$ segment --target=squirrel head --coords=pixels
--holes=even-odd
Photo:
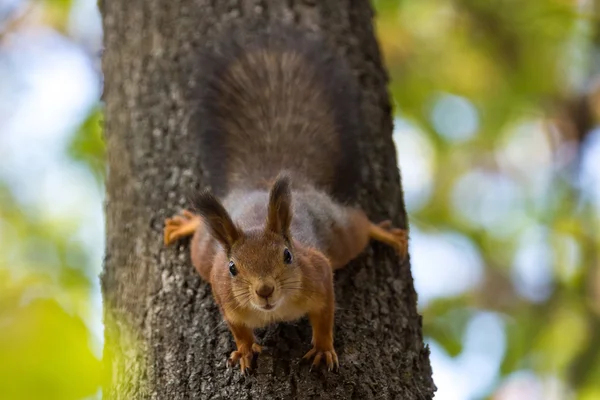
[[[196,203],[197,211],[203,218],[211,234],[221,245],[226,255],[227,264],[212,267],[228,269],[231,291],[231,297],[240,307],[249,306],[264,312],[272,312],[291,298],[300,294],[302,289],[302,275],[296,259],[290,232],[292,216],[291,190],[289,177],[284,174],[278,176],[270,191],[267,215],[265,226],[244,231],[232,221],[231,217],[219,200],[208,192],[203,193]]]

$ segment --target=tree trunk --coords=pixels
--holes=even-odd
[[[163,219],[187,206],[187,193],[204,186],[205,179],[200,167],[198,138],[189,127],[194,114],[198,49],[229,20],[260,16],[266,22],[281,19],[318,33],[346,58],[359,82],[367,129],[358,144],[367,161],[362,167],[361,192],[357,200],[374,220],[393,218],[396,225],[406,226],[404,206],[392,137],[392,117],[386,77],[372,25],[373,12],[367,0],[288,1],[272,0],[205,1],[199,0],[104,0],[101,6],[104,21],[105,127],[108,161],[106,212],[107,247],[102,282],[105,311],[105,363],[108,374],[103,393],[106,398],[131,399],[143,398],[164,399],[210,398],[235,399],[347,399],[352,398],[431,399],[434,392],[427,347],[422,343],[421,318],[416,311],[416,295],[408,261],[401,264],[391,249],[374,243],[364,255],[336,274],[335,346],[340,359],[340,372],[311,371],[298,360],[310,349],[311,331],[306,319],[293,324],[279,324],[257,332],[258,341],[265,346],[254,375],[244,379],[237,369],[226,369],[225,359],[235,346],[213,300],[209,285],[201,281],[191,265],[186,243],[166,249],[162,243]]]

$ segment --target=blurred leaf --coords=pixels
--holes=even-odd
[[[582,305],[574,302],[569,302],[566,304],[560,304],[551,316],[548,324],[541,334],[533,350],[540,354],[538,368],[549,372],[558,371],[564,371],[576,354],[586,347],[590,332],[587,331],[587,322],[581,309]]]
[[[105,175],[105,147],[102,135],[102,129],[101,125],[102,117],[102,113],[100,107],[95,107],[88,117],[77,131],[73,138],[68,151],[70,156],[75,160],[84,163],[92,172],[99,182],[103,182]]]
[[[582,391],[586,396],[592,393],[596,394],[595,400],[596,399],[600,398],[600,384],[599,386],[600,378],[600,353],[596,353],[596,358],[589,363],[588,367],[587,378],[583,386]],[[592,397],[588,397],[591,399]]]
[[[69,18],[73,0],[37,0],[37,3],[41,5],[43,10],[43,19],[44,23],[63,33],[66,33]]]
[[[419,119],[426,125],[428,117],[423,107],[436,92],[444,91],[469,97],[481,109],[483,128],[491,132],[500,128],[513,118],[516,110],[520,111],[531,105],[537,106],[548,96],[561,94],[557,81],[561,79],[562,65],[560,61],[569,39],[577,16],[573,9],[573,4],[557,0],[523,2],[519,0],[481,2],[477,0],[461,0],[455,2],[441,1],[402,2],[400,14],[382,11],[377,23],[380,42],[392,77],[392,93],[402,114]]]
[[[539,319],[541,314],[534,309],[530,307],[518,311],[509,319],[509,323],[506,324],[507,346],[504,358],[501,364],[501,372],[504,376],[516,370],[533,368],[532,362],[532,349],[534,345],[539,339],[540,332],[545,329],[544,325]]]
[[[26,282],[12,283],[7,279],[2,279],[2,290],[0,294],[0,377],[0,398],[13,400],[48,399],[64,400],[77,399],[94,394],[98,391],[101,377],[100,361],[93,355],[89,346],[90,338],[88,330],[81,320],[66,313],[53,299],[37,299],[27,302],[27,298],[31,296],[31,279]]]
[[[472,308],[465,307],[463,299],[452,298],[454,299],[438,299],[428,306],[424,313],[424,330],[426,334],[437,342],[452,358],[462,353],[463,340],[466,327],[474,312]]]
[[[596,400],[600,398],[600,388],[596,386],[591,385],[587,387],[586,387],[581,390],[579,394],[576,398],[579,400]]]
[[[374,0],[373,3],[374,7],[378,14],[378,18],[383,18],[388,17],[393,15],[397,15],[398,8],[402,0]]]

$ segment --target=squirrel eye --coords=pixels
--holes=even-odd
[[[292,255],[290,251],[286,248],[284,251],[284,263],[289,264],[291,264],[292,260]]]
[[[229,271],[232,276],[238,275],[237,274],[237,270],[234,262],[232,261],[230,261],[229,264]]]

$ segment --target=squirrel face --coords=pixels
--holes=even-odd
[[[248,232],[243,232],[241,237],[231,250],[228,267],[231,278],[231,294],[237,306],[243,307],[248,306],[263,312],[271,312],[285,304],[286,300],[300,293],[302,288],[302,276],[295,259],[291,245],[281,236],[267,230],[258,229]]]
[[[231,276],[231,295],[240,306],[249,305],[259,310],[267,312],[273,311],[281,305],[287,297],[300,293],[301,287],[301,274],[295,260],[290,233],[290,227],[292,218],[290,181],[288,175],[280,174],[270,190],[266,221],[264,228],[258,228],[244,232],[232,220],[228,212],[217,198],[208,192],[201,193],[196,202],[196,208],[214,239],[220,243],[227,257],[229,272]]]

